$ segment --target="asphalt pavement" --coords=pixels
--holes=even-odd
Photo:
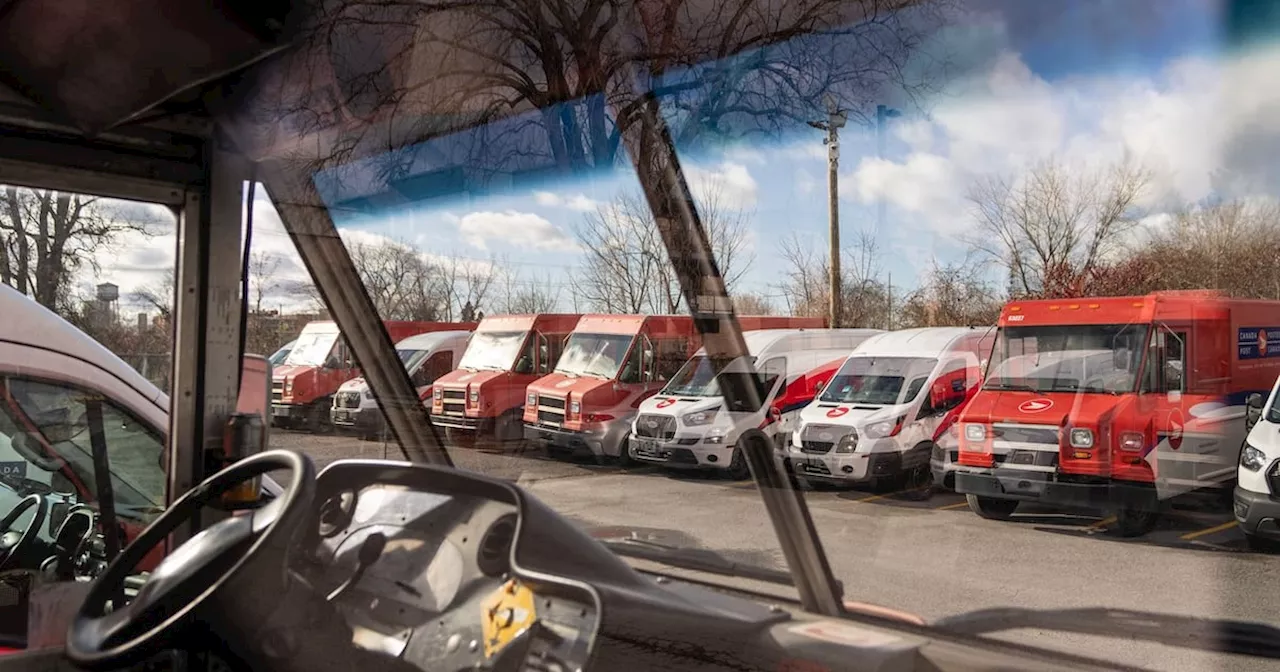
[[[980,520],[955,493],[917,491],[889,493],[823,489],[805,495],[835,576],[844,583],[846,599],[893,607],[932,620],[989,608],[1064,609],[1097,608],[1132,610],[1185,617],[1254,621],[1280,625],[1280,599],[1271,589],[1280,573],[1280,557],[1249,552],[1222,501],[1191,502],[1165,516],[1157,530],[1139,539],[1123,539],[1110,532],[1110,521],[1097,512],[1068,512],[1022,507],[1011,522]],[[561,513],[586,526],[622,528],[668,543],[709,548],[740,562],[785,569],[785,563],[754,483],[667,472],[650,466],[625,471],[612,466],[559,460],[533,453],[452,450],[455,466],[516,482]],[[1274,670],[1275,664],[1138,641],[1024,628],[1000,633],[998,637],[1158,670]],[[403,459],[394,444],[330,435],[314,435],[273,430],[271,446],[304,451],[321,467],[341,458]],[[1172,623],[1160,629],[1174,633]]]

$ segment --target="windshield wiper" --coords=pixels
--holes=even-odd
[[[1280,628],[1258,623],[1241,621],[1208,619],[1118,609],[1094,608],[1050,610],[1037,610],[1017,608],[996,608],[971,612],[934,621],[931,625],[957,633],[979,635],[1018,629],[1042,629],[1119,638],[1132,638],[1178,647],[1267,658],[1280,658]]]
[[[620,539],[600,540],[605,546],[618,555],[653,561],[681,568],[727,576],[751,579],[791,587],[795,586],[790,573],[736,562],[714,551],[704,549],[673,546],[638,538],[629,537]],[[838,590],[843,594],[843,585],[837,581]]]
[[[1020,391],[1037,392],[1036,388],[1028,384],[1020,383],[987,383],[982,389],[994,391]]]

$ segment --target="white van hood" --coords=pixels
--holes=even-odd
[[[640,407],[640,413],[668,415],[679,417],[692,412],[707,410],[723,406],[723,400],[719,397],[683,397],[658,395],[645,400]]]
[[[894,419],[908,410],[910,404],[899,404],[884,406],[874,406],[863,404],[838,403],[815,401],[801,411],[800,420],[802,425],[816,424],[860,428],[879,421]]]
[[[347,381],[341,384],[338,389],[338,393],[345,392],[358,392],[362,394],[368,387],[366,382],[361,376]]]

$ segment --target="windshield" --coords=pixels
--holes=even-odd
[[[635,336],[629,335],[575,333],[570,336],[564,351],[555,367],[555,372],[570,375],[611,379],[616,376]]]
[[[304,331],[294,343],[284,361],[285,366],[305,366],[316,367],[323,366],[333,350],[338,338],[338,331],[308,331]]]
[[[1090,325],[1086,326],[1010,327],[1000,329],[985,388],[1047,392],[1120,393],[1135,391],[1139,378],[1138,370],[1149,329],[1146,325]]]
[[[1280,625],[1280,602],[1267,587],[1280,563],[1275,449],[1245,452],[1245,400],[1280,377],[1280,17],[1271,3],[1228,0],[542,0],[512,3],[325,0],[258,32],[291,40],[230,83],[209,82],[103,133],[104,138],[168,136],[187,123],[168,116],[217,98],[228,140],[258,165],[249,259],[229,244],[212,258],[223,273],[183,263],[166,287],[154,261],[183,250],[177,228],[124,227],[122,209],[97,210],[61,247],[58,197],[0,189],[0,278],[105,343],[144,377],[183,373],[192,353],[270,352],[310,323],[448,322],[476,332],[461,359],[440,358],[456,380],[410,400],[379,399],[373,418],[336,391],[352,368],[273,388],[268,445],[330,461],[419,455],[438,434],[457,468],[514,484],[592,536],[713,553],[729,565],[809,575],[824,564],[796,550],[814,534],[845,599],[911,612],[934,624],[985,609],[1086,609]],[[991,636],[1023,645],[1103,658],[1127,669],[1269,670],[1246,656],[1030,626]],[[364,363],[371,380],[391,380],[400,333],[374,339],[303,333],[285,364],[319,365],[333,349]],[[213,309],[197,323],[130,297],[149,288],[159,298],[245,268],[247,290],[219,286],[210,306],[246,293],[245,328]],[[227,398],[174,387],[173,431],[221,433]],[[851,350],[821,351],[825,328],[881,329],[899,353],[947,353],[839,361]],[[650,316],[644,339],[601,355],[599,336],[572,333],[583,315]],[[952,358],[938,329],[999,326],[994,342]],[[776,317],[791,333],[777,355],[749,349],[756,315]],[[32,88],[59,122],[100,129],[97,118],[67,120],[50,96],[61,87]],[[607,383],[526,384],[558,368]],[[737,391],[762,392],[764,406],[725,413]],[[741,588],[746,577],[698,574],[697,581]],[[104,46],[85,38],[80,60],[93,63]],[[197,332],[209,347],[173,352],[171,333],[186,348]],[[773,460],[747,459],[760,434]],[[912,410],[862,409],[913,401]],[[535,327],[502,317],[536,315]],[[778,588],[797,600],[808,586]]]
[[[856,356],[848,359],[820,395],[820,401],[872,405],[886,405],[910,403],[917,397],[937,363],[937,359],[906,357],[861,357]]]
[[[508,371],[514,366],[516,359],[530,332],[522,331],[512,331],[510,332],[478,332],[474,334],[458,366],[462,369]]]
[[[759,375],[754,370],[755,357],[751,356],[738,358],[727,363],[715,360],[704,355],[695,355],[682,366],[662,389],[660,394],[665,395],[695,397],[716,397],[721,395],[721,384],[726,377],[748,375],[755,378]]]
[[[397,354],[400,360],[404,365],[406,370],[412,373],[426,358],[430,354],[430,350],[416,349],[397,349]]]

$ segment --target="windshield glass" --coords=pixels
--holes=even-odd
[[[513,331],[509,332],[478,332],[474,334],[459,364],[460,369],[508,371],[512,368],[529,332],[523,331]]]
[[[574,333],[570,337],[563,353],[555,368],[555,372],[566,374],[611,379],[618,373],[635,335],[595,334]]]
[[[682,366],[662,389],[660,394],[665,395],[695,397],[716,397],[721,395],[721,384],[727,376],[740,376],[749,375],[756,378],[758,374],[754,370],[755,357],[751,356],[738,358],[727,363],[719,362],[704,355],[695,355]]]
[[[407,371],[413,372],[430,353],[430,350],[414,349],[397,349],[397,354]]]
[[[879,405],[903,404],[913,401],[918,395],[937,363],[937,359],[906,357],[851,357],[844,364],[821,394],[820,399],[827,402]]]
[[[338,338],[338,333],[334,331],[304,331],[294,343],[284,361],[285,366],[305,366],[318,367],[324,364],[333,350]]]
[[[985,388],[994,390],[1005,389],[1045,392],[1119,393],[1136,391],[1139,365],[1149,329],[1146,325],[1091,325],[1087,326],[1013,327],[1000,328]]]
[[[230,141],[263,167],[247,210],[255,215],[245,348],[268,353],[312,322],[423,321],[502,325],[501,317],[538,315],[538,324],[476,333],[462,358],[439,360],[453,374],[426,394],[429,414],[399,400],[377,400],[396,432],[349,406],[336,375],[273,385],[269,447],[305,452],[321,467],[339,458],[400,457],[399,429],[432,422],[457,468],[515,484],[590,536],[715,554],[734,568],[808,572],[818,563],[789,561],[812,530],[846,599],[911,612],[926,621],[1022,644],[1103,658],[1125,668],[1216,670],[1269,669],[1251,659],[1128,636],[1117,622],[1163,624],[1133,610],[1205,625],[1182,642],[1220,642],[1221,620],[1280,625],[1280,601],[1266,587],[1280,562],[1275,448],[1245,451],[1245,400],[1280,377],[1280,14],[1269,3],[1226,0],[788,0],[429,2],[325,0],[284,23],[291,47],[263,59],[224,96]],[[161,282],[149,260],[179,248],[175,236],[107,241],[80,237],[65,260],[50,261],[56,197],[0,203],[4,280],[105,340],[141,373],[184,369],[140,338],[136,310],[122,298]],[[993,345],[952,356],[841,361],[852,349],[819,356],[825,328],[879,329],[905,353],[944,352],[938,328],[1001,326]],[[680,316],[624,351],[602,356],[574,330],[582,315]],[[1108,632],[1063,633],[1050,626],[989,633],[964,620],[980,610],[1095,610],[1071,623]],[[810,319],[785,353],[750,356],[755,316]],[[730,407],[732,375],[777,381],[760,408]],[[301,338],[286,363],[318,365],[335,346],[333,334]],[[166,115],[224,90],[211,84],[129,122],[178,125]],[[147,325],[186,337],[193,325],[153,309]],[[213,325],[208,352],[225,353],[239,326]],[[559,367],[620,382],[539,381]],[[773,496],[779,483],[792,484],[810,517],[796,524],[795,498]],[[370,338],[337,350],[369,365]],[[697,580],[740,588],[748,572],[729,573]],[[121,217],[106,211],[76,230],[98,230]],[[747,459],[758,434],[774,460]],[[858,408],[913,400],[913,412]],[[379,363],[395,365],[388,336]],[[215,263],[245,262],[221,249]]]

